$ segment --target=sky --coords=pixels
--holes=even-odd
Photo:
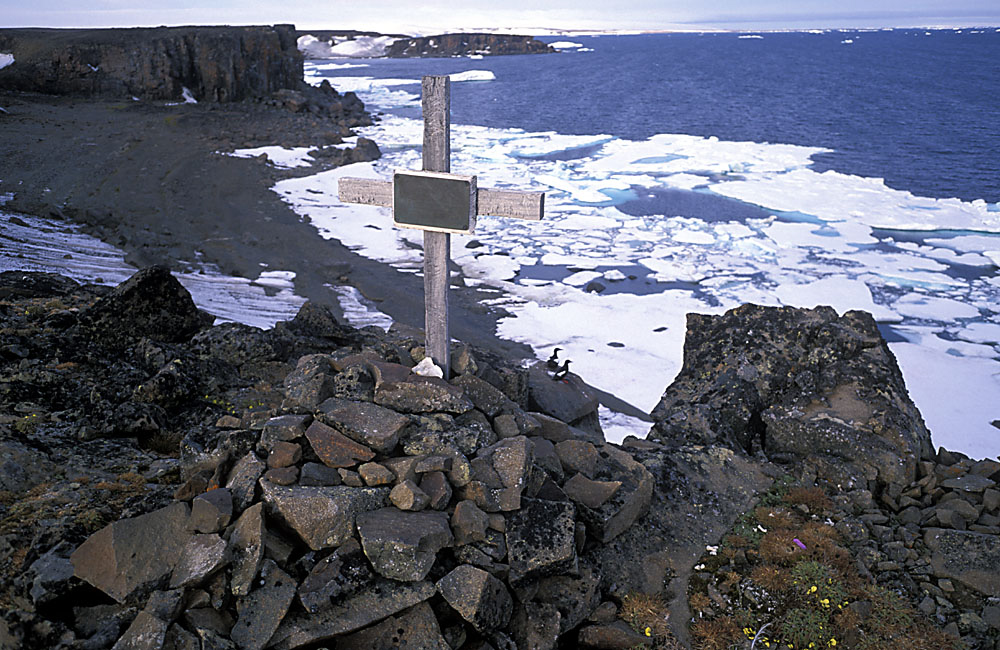
[[[0,27],[119,27],[196,24],[228,24],[232,25],[293,23],[300,29],[351,29],[412,34],[479,28],[519,29],[526,32],[545,30],[678,30],[723,29],[753,30],[776,29],[989,26],[1000,25],[1000,3],[996,0],[769,0],[621,0],[612,4],[605,0],[465,0],[461,2],[441,0],[161,0],[155,3],[118,0],[0,0]]]

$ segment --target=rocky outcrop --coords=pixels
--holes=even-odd
[[[867,470],[862,457],[820,451],[805,458],[764,450],[783,462],[795,459],[794,473],[743,448],[740,392],[707,392],[706,402],[728,409],[709,427],[658,429],[654,439],[605,443],[588,394],[573,375],[566,384],[464,345],[453,356],[457,376],[429,382],[411,372],[425,352],[413,333],[345,328],[323,307],[307,302],[295,318],[268,331],[232,324],[205,328],[170,276],[154,268],[115,289],[84,286],[37,273],[0,274],[0,442],[5,480],[0,486],[0,648],[391,648],[601,648],[747,645],[759,625],[769,624],[769,643],[806,638],[796,624],[816,620],[814,647],[831,647],[830,628],[843,648],[879,639],[926,639],[925,647],[949,647],[948,633],[973,647],[995,647],[999,638],[1000,462],[971,460],[946,451],[918,457],[911,477],[900,485]],[[889,363],[863,316],[749,307],[729,313],[725,332],[740,331],[733,314],[781,348],[750,363],[726,356],[704,374],[724,376],[733,363],[779,406],[797,405],[794,388],[781,379],[798,357],[787,330],[811,337],[816,365],[799,372],[800,383],[834,387],[823,408],[850,425],[840,386],[853,371],[862,392],[868,377],[880,379],[883,392],[897,389]],[[115,337],[100,336],[93,325],[109,304],[120,305]],[[692,332],[702,346],[725,346],[718,328]],[[154,325],[176,318],[193,326],[174,337]],[[835,482],[836,472],[859,467],[856,482]],[[905,403],[884,417],[902,428]],[[873,432],[854,422],[859,446]],[[711,414],[692,402],[687,408],[705,421]],[[666,394],[694,385],[689,374]],[[816,592],[795,581],[817,580]],[[908,431],[922,427],[915,412]]]
[[[476,33],[453,33],[431,36],[400,39],[391,44],[386,52],[386,56],[393,58],[428,57],[442,57],[480,55],[536,54],[556,52],[550,46],[529,36]]]
[[[870,314],[853,310],[841,317],[829,306],[814,309],[776,308],[745,305],[720,316],[689,314],[683,369],[652,412],[655,423],[650,439],[675,442],[720,443],[747,455],[762,451],[772,460],[789,463],[806,462],[816,466],[821,478],[837,485],[878,490],[888,486],[895,493],[915,478],[917,462],[933,453],[929,433],[910,398],[894,358]]]
[[[229,102],[270,95],[282,89],[297,90],[302,82],[302,58],[296,46],[296,33],[293,25],[241,27],[169,27],[90,30],[48,29],[0,29],[0,52],[13,54],[14,63],[0,69],[0,88],[44,93],[158,100],[181,100],[185,88],[198,101]]]

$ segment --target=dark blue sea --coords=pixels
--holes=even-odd
[[[723,140],[797,144],[833,150],[814,157],[816,171],[828,169],[866,177],[884,178],[888,186],[924,196],[1000,202],[1000,31],[992,28],[979,30],[901,30],[868,32],[760,33],[761,39],[730,33],[571,37],[550,37],[542,40],[576,42],[593,52],[566,52],[548,55],[490,57],[487,62],[461,59],[371,60],[356,75],[411,77],[487,67],[497,75],[491,84],[454,84],[452,116],[459,123],[571,134],[605,134],[640,140],[661,132],[717,137]]]

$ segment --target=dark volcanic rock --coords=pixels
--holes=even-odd
[[[268,95],[280,89],[298,89],[303,73],[302,58],[297,49],[294,25],[237,27],[166,27],[119,29],[0,29],[0,51],[14,54],[15,63],[0,70],[0,87],[34,92],[127,98],[133,96],[153,100],[180,99],[185,87],[199,100],[227,102]]]
[[[80,319],[80,326],[94,338],[112,347],[121,347],[143,337],[162,342],[181,342],[189,340],[198,330],[210,326],[214,318],[198,309],[187,290],[174,278],[165,266],[152,266],[138,272],[82,313]]]
[[[358,532],[364,552],[376,571],[384,577],[399,581],[412,582],[423,580],[436,560],[437,552],[453,543],[453,538],[447,514],[440,512],[404,512],[392,507],[359,514],[357,518]]]
[[[449,604],[478,631],[482,632],[504,627],[509,623],[512,610],[512,602],[510,594],[502,582],[487,572],[472,566],[465,564],[457,567],[437,582],[438,590]]]
[[[440,57],[463,56],[476,54],[483,55],[535,54],[555,52],[550,46],[529,36],[473,33],[457,33],[404,39],[399,40],[390,45],[386,53],[388,57]]]
[[[70,556],[76,576],[98,588],[119,602],[124,602],[164,583],[174,568],[190,536],[187,529],[189,512],[186,504],[176,503],[168,507],[135,518],[122,520],[109,525],[91,537]]]
[[[914,478],[917,460],[931,455],[930,435],[908,395],[898,365],[869,313],[852,311],[839,318],[831,307],[807,309],[762,307],[748,304],[716,317],[689,313],[683,368],[652,413],[655,423],[650,439],[701,444],[721,443],[746,453],[762,449],[773,459],[789,461],[818,457],[834,464],[825,478],[835,481],[852,474],[885,484],[905,485]]]

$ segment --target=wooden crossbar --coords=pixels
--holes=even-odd
[[[544,210],[544,192],[527,192],[481,188],[477,192],[477,216],[488,216],[514,218],[529,220],[541,220]],[[393,207],[393,186],[391,181],[346,177],[340,179],[338,185],[338,197],[342,202],[385,207]]]

